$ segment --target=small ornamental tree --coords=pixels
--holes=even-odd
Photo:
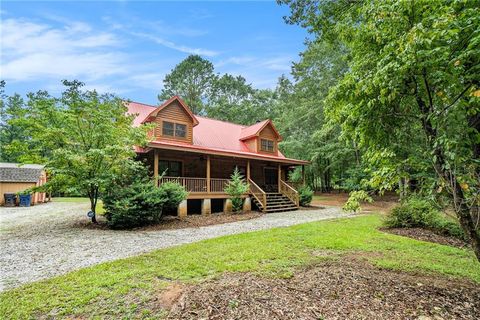
[[[10,154],[21,154],[17,161],[25,163],[42,163],[51,174],[49,178],[49,186],[61,187],[58,184],[67,184],[63,187],[89,196],[91,205],[91,211],[95,213],[99,196],[105,189],[105,184],[121,171],[127,162],[135,156],[133,146],[146,144],[148,127],[133,128],[132,123],[133,117],[126,114],[127,109],[124,100],[110,94],[100,94],[94,90],[82,90],[83,83],[76,81],[66,81],[62,81],[66,88],[60,98],[53,97],[44,91],[28,95],[28,99],[21,112],[7,120],[9,126],[21,128],[23,136],[29,138],[13,139],[4,147],[4,151]],[[91,221],[96,222],[94,214]]]
[[[350,192],[349,197],[347,201],[343,207],[343,210],[356,213],[356,212],[361,211],[361,207],[360,202],[363,202],[372,203],[373,201],[372,197],[365,191],[361,190],[357,190],[359,191],[354,191]]]
[[[224,190],[230,197],[232,201],[232,208],[234,212],[238,212],[242,210],[243,200],[241,196],[248,192],[249,188],[249,184],[245,182],[243,177],[237,167],[236,167],[232,175],[231,174],[231,179],[226,186]]]

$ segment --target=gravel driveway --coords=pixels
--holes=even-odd
[[[89,207],[88,203],[62,202],[53,202],[28,208],[0,208],[0,291],[26,283],[66,273],[70,271],[104,262],[136,255],[154,250],[226,235],[279,227],[283,227],[307,222],[348,216],[338,208],[332,207],[316,210],[302,210],[290,212],[266,214],[256,219],[203,227],[172,230],[144,231],[118,231],[98,229],[89,229],[81,226]]]

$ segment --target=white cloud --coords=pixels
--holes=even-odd
[[[218,55],[220,53],[215,51],[201,48],[193,48],[186,46],[177,44],[173,42],[164,39],[160,37],[151,35],[146,33],[138,32],[131,32],[132,35],[146,39],[150,40],[156,43],[171,49],[186,53],[202,55],[206,56],[211,57]]]
[[[1,67],[3,79],[13,81],[21,81],[46,78],[71,78],[95,79],[114,74],[120,74],[125,72],[125,64],[126,58],[124,54],[118,52],[117,48],[120,42],[114,34],[103,32],[95,32],[88,24],[72,22],[62,27],[54,27],[47,24],[12,18],[4,20],[0,25]]]
[[[285,55],[266,57],[245,55],[243,56],[235,56],[215,62],[215,66],[219,71],[229,73],[235,75],[241,75],[246,78],[248,82],[253,84],[256,88],[273,88],[277,85],[278,78],[282,73],[287,74],[289,73],[293,59],[289,56]]]
[[[163,81],[165,74],[161,73],[142,73],[140,74],[132,75],[129,80],[133,81],[137,86],[147,88],[161,90],[159,89],[163,87]]]
[[[242,66],[248,68],[259,68],[268,69],[274,71],[278,71],[287,72],[290,70],[292,61],[291,57],[287,56],[262,57],[244,56],[234,56],[223,60],[221,60],[215,64],[218,67],[222,67],[232,65]]]

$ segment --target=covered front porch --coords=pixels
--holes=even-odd
[[[198,153],[185,151],[154,148],[143,156],[150,167],[152,176],[157,178],[159,185],[166,182],[176,182],[182,185],[189,192],[188,199],[227,199],[228,197],[224,190],[236,166],[250,185],[250,190],[244,197],[253,197],[264,212],[267,207],[268,194],[283,194],[297,206],[299,206],[298,193],[288,182],[289,172],[300,164],[265,159],[254,159],[238,156],[228,156],[213,154]],[[304,168],[302,164],[302,173]]]

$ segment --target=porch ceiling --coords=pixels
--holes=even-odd
[[[245,152],[235,152],[223,150],[207,150],[190,145],[180,146],[175,145],[171,145],[167,143],[161,143],[154,141],[149,144],[149,148],[154,149],[165,150],[178,151],[187,153],[200,154],[210,155],[231,158],[239,158],[247,160],[257,160],[276,163],[279,163],[287,165],[305,165],[311,163],[308,161],[294,159],[271,156],[251,153]]]

